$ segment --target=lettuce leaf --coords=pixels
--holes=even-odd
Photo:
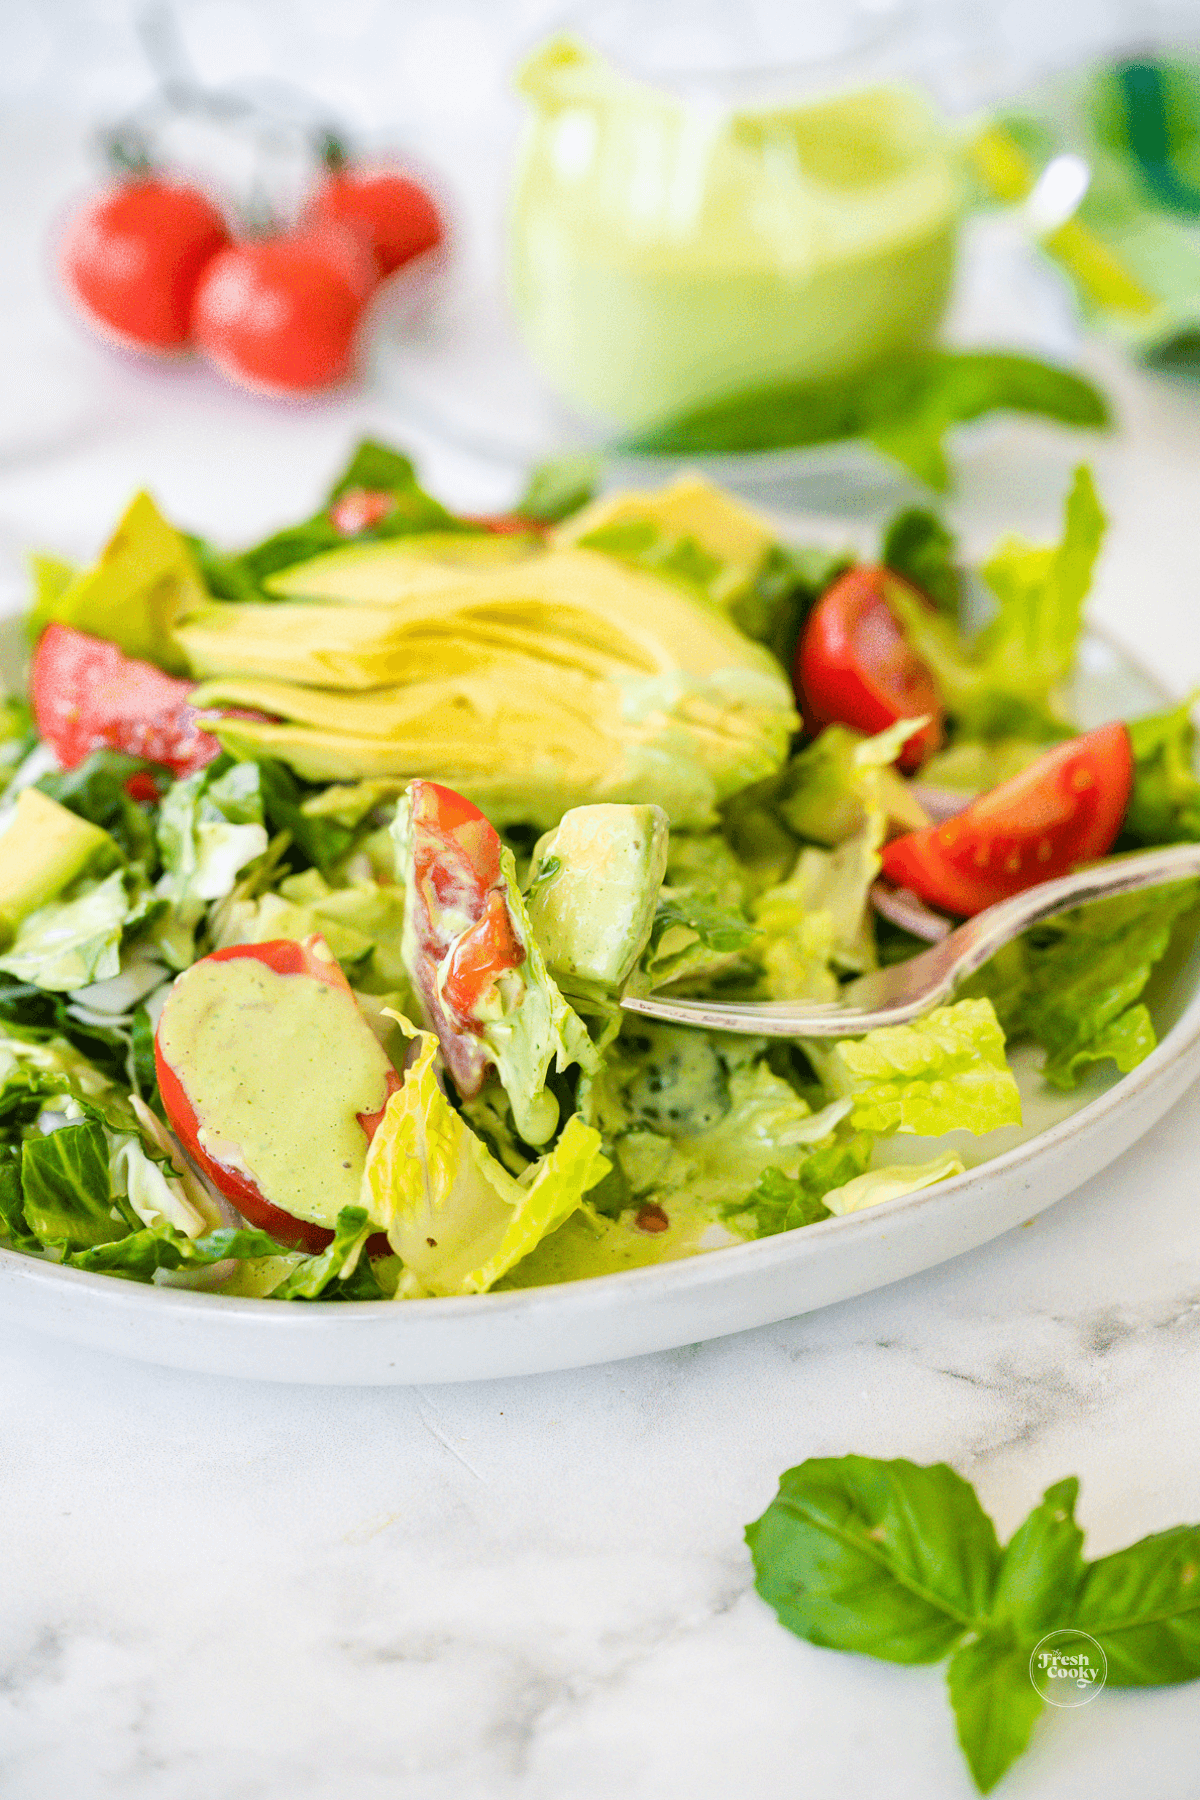
[[[115,1204],[110,1177],[108,1140],[102,1123],[92,1116],[42,1135],[27,1136],[22,1147],[21,1176],[24,1212],[29,1228],[43,1246],[68,1251],[82,1250],[129,1235],[132,1220]]]
[[[265,828],[258,765],[251,763],[226,764],[223,759],[174,785],[162,803],[158,825],[158,840],[164,871],[157,891],[176,904],[221,899],[230,892],[241,869],[267,850],[268,838]]]
[[[880,559],[885,567],[902,576],[935,602],[939,610],[953,620],[958,618],[963,591],[963,579],[957,560],[957,542],[953,533],[930,511],[911,507],[895,516],[885,530]]]
[[[1193,701],[1190,697],[1171,710],[1127,723],[1135,764],[1133,789],[1122,827],[1122,844],[1152,846],[1184,841],[1200,841],[1200,785],[1195,776],[1196,735],[1191,716]]]
[[[443,1094],[436,1076],[437,1039],[400,1021],[401,1028],[415,1037],[417,1049],[400,1090],[392,1096],[368,1149],[363,1192],[374,1226],[384,1228],[394,1251],[425,1292],[441,1295],[483,1293],[570,1215],[611,1166],[601,1153],[600,1134],[574,1114],[553,1149],[517,1179],[498,1163]]]
[[[841,1188],[866,1170],[874,1141],[868,1133],[855,1133],[849,1138],[815,1150],[801,1163],[795,1177],[787,1177],[777,1166],[766,1169],[746,1199],[721,1208],[724,1216],[734,1222],[752,1225],[754,1236],[761,1238],[799,1228],[833,1216],[824,1198],[832,1189]]]
[[[961,989],[962,994],[988,995],[1010,1040],[1033,1040],[1048,1052],[1042,1073],[1051,1086],[1071,1090],[1089,1065],[1110,1058],[1123,1074],[1135,1067],[1155,1046],[1156,1036],[1147,1008],[1139,1002],[1154,966],[1166,952],[1175,920],[1196,903],[1200,890],[1197,882],[1183,882],[1156,890],[1100,901],[1040,924],[1003,949]]]
[[[147,761],[109,749],[95,750],[76,768],[53,772],[41,777],[34,785],[62,806],[109,832],[130,862],[151,862],[155,849],[155,832],[150,812],[127,794],[125,784],[133,774],[153,772],[160,783],[167,782],[162,770]]]
[[[955,1129],[966,1129],[978,1135],[1021,1120],[1021,1103],[1016,1083],[1006,1064],[1004,1035],[990,1000],[968,999],[938,1009],[912,1024],[875,1029],[860,1039],[839,1041],[831,1046],[808,1044],[804,1047],[830,1093],[852,1098],[851,1125],[861,1130],[937,1136]]]
[[[831,1214],[838,1216],[878,1205],[907,1193],[921,1190],[965,1171],[965,1166],[958,1153],[946,1152],[923,1164],[894,1165],[869,1170],[848,1180],[843,1186],[826,1193],[825,1204]]]
[[[8,951],[0,960],[0,970],[24,983],[63,993],[114,977],[120,972],[120,943],[131,915],[124,871],[116,870],[102,882],[85,881],[77,884],[70,897],[43,906],[23,920]]]
[[[1082,625],[1083,607],[1106,524],[1089,470],[1080,465],[1066,503],[1063,537],[1057,546],[1035,547],[1014,536],[1002,543],[980,572],[998,600],[995,615],[970,645],[947,618],[928,610],[912,595],[894,584],[886,595],[913,648],[931,670],[949,711],[954,715],[964,736],[1031,736],[1028,721],[1046,708],[1072,669]]]

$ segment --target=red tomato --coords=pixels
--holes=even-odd
[[[221,1193],[230,1199],[250,1224],[266,1232],[287,1247],[315,1255],[333,1240],[333,1230],[299,1219],[270,1202],[247,1174],[215,1161],[202,1146],[199,1123],[183,1085],[167,1061],[156,1037],[155,1058],[160,1095],[170,1124],[190,1158],[199,1166]],[[304,974],[350,995],[350,987],[336,962],[316,952],[321,940],[313,937],[302,944],[288,939],[232,946],[212,953],[206,960],[216,962],[249,957],[261,961],[280,975]],[[395,1070],[388,1070],[384,1108],[377,1113],[357,1115],[369,1141],[381,1120],[389,1097],[403,1085]],[[378,1233],[367,1242],[369,1254],[387,1254],[387,1238]]]
[[[396,509],[395,495],[386,490],[370,490],[362,488],[350,488],[329,507],[329,517],[334,529],[344,536],[355,536],[379,523]]]
[[[68,228],[60,250],[60,270],[68,292],[90,322],[129,346],[158,351],[175,351],[188,344],[192,299],[205,266],[230,240],[224,220],[206,196],[194,188],[152,177],[127,180],[98,194],[81,209]]]
[[[372,172],[343,169],[329,175],[310,203],[307,216],[314,222],[346,226],[356,231],[370,248],[381,276],[387,276],[407,261],[438,244],[444,236],[444,226],[437,208],[427,191],[411,178],[389,170]]]
[[[350,232],[316,227],[286,236],[238,244],[219,252],[206,269],[196,293],[192,322],[196,345],[229,379],[252,389],[271,393],[315,390],[346,379],[352,371],[356,331],[367,300],[376,282],[375,266],[368,250]]]
[[[489,533],[497,535],[544,534],[550,529],[545,524],[525,517],[517,512],[497,515],[462,515],[464,522],[477,526]]]
[[[30,695],[36,726],[65,768],[75,767],[97,748],[116,749],[170,769],[179,776],[190,774],[213,760],[221,751],[216,739],[200,727],[201,716],[189,702],[195,684],[169,676],[155,665],[126,657],[114,644],[55,622],[44,630],[33,654],[30,673]]]
[[[942,742],[944,713],[935,683],[927,668],[911,650],[884,597],[887,585],[909,586],[885,568],[861,565],[845,573],[826,591],[810,614],[797,648],[792,679],[809,729],[840,722],[872,736],[906,717],[932,715],[930,724],[908,741],[899,760],[901,769],[915,770]]]
[[[500,975],[524,961],[525,951],[516,938],[500,882],[500,838],[477,807],[456,792],[432,782],[417,781],[411,784],[414,921],[418,950],[413,976],[428,1024],[438,1037],[445,1060],[460,1093],[467,1099],[479,1091],[489,1066],[488,1054],[480,1039],[479,1009]],[[446,979],[439,985],[438,970],[449,959]]]
[[[892,840],[882,851],[883,872],[891,881],[911,889],[929,904],[960,915],[973,915],[997,901],[1105,855],[1117,836],[1132,790],[1133,757],[1126,727],[1115,724],[1057,745],[1011,780],[1004,782],[946,823]]]

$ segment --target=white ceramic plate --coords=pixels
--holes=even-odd
[[[660,1266],[558,1286],[455,1299],[307,1306],[150,1286],[69,1270],[0,1249],[0,1313],[33,1330],[144,1360],[208,1373],[284,1381],[335,1384],[431,1383],[543,1372],[627,1357],[755,1327],[870,1291],[977,1247],[1044,1210],[1094,1175],[1146,1132],[1200,1072],[1200,947],[1199,943],[1156,977],[1150,997],[1161,1039],[1156,1051],[1128,1077],[1107,1083],[1100,1076],[1071,1096],[1048,1097],[1037,1080],[1034,1059],[1020,1051],[1014,1060],[1026,1099],[1027,1123],[974,1148],[1001,1152],[960,1177],[862,1213]],[[1073,709],[1083,725],[1154,709],[1164,698],[1152,679],[1106,640],[1092,633],[1084,644]],[[0,659],[10,661],[16,642],[10,626]]]

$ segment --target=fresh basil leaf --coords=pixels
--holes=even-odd
[[[28,1136],[23,1143],[21,1172],[24,1212],[30,1229],[44,1246],[63,1246],[69,1250],[81,1250],[129,1235],[130,1224],[112,1198],[107,1141],[100,1121],[90,1118],[61,1127],[45,1136]]]
[[[881,551],[881,561],[886,567],[909,581],[935,602],[939,610],[957,620],[962,596],[962,574],[957,561],[957,540],[938,517],[925,509],[911,508],[897,514],[886,528]]]
[[[170,785],[171,776],[147,761],[109,749],[95,750],[76,768],[45,774],[35,785],[62,806],[110,832],[130,862],[146,862],[148,874],[153,875],[154,825],[149,812],[126,792],[125,784],[133,774],[152,773],[160,790]]]
[[[284,763],[265,758],[258,761],[264,814],[272,835],[286,830],[302,862],[316,866],[323,874],[348,854],[357,834],[328,816],[312,816],[302,811],[303,801],[317,789],[305,787]]]
[[[1070,1624],[1094,1637],[1102,1645],[1107,1661],[1107,1681],[1114,1686],[1152,1686],[1200,1678],[1200,1525],[1182,1525],[1154,1535],[1088,1565]]]
[[[365,1209],[350,1205],[339,1212],[332,1241],[322,1252],[306,1258],[271,1291],[270,1298],[281,1300],[311,1300],[335,1298],[340,1284],[359,1278],[355,1298],[383,1298],[382,1293],[370,1272],[370,1265],[365,1253],[365,1244],[373,1229]],[[362,1266],[364,1262],[375,1292],[362,1292]]]
[[[1121,847],[1162,845],[1182,841],[1200,841],[1200,785],[1195,776],[1196,733],[1191,720],[1192,698],[1169,711],[1129,722],[1127,726],[1134,758],[1134,784],[1122,828]]]
[[[1029,1677],[1030,1644],[1021,1639],[1010,1619],[983,1630],[979,1637],[960,1646],[951,1657],[947,1673],[950,1700],[955,1714],[958,1739],[979,1791],[988,1793],[1028,1744],[1033,1727],[1045,1703]]]
[[[1082,1553],[1083,1533],[1073,1516],[1080,1483],[1072,1476],[1047,1489],[1040,1504],[1033,1509],[1004,1549],[993,1597],[992,1614],[1010,1619],[1023,1640],[1035,1640],[1070,1616],[1084,1571]]]
[[[518,515],[538,523],[555,524],[578,511],[594,497],[599,483],[600,459],[593,453],[577,453],[542,463],[532,470],[526,489],[514,508]]]
[[[909,1664],[938,1661],[986,1617],[1001,1557],[994,1530],[971,1486],[944,1463],[923,1468],[905,1460],[887,1462],[851,1456],[811,1459],[782,1475],[778,1497],[745,1533],[755,1564],[757,1589],[787,1628],[817,1644]]]
[[[1035,414],[1077,427],[1102,427],[1110,421],[1107,403],[1093,384],[1070,372],[1036,359],[1006,353],[936,350],[901,353],[864,372],[809,385],[773,387],[706,405],[630,439],[619,447],[637,454],[696,454],[783,449],[862,436],[936,489],[947,485],[948,473],[941,441],[948,428],[1000,409]]]

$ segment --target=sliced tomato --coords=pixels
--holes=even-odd
[[[343,536],[353,537],[379,523],[397,508],[395,495],[389,491],[354,487],[341,494],[329,509],[329,519],[335,530]]]
[[[845,724],[872,736],[904,718],[930,715],[930,723],[908,741],[898,761],[902,770],[915,770],[943,741],[944,711],[935,682],[926,665],[913,653],[885,598],[888,585],[898,585],[916,596],[917,590],[883,567],[863,565],[853,568],[833,583],[812,610],[799,641],[793,671],[793,682],[808,729],[813,731],[832,723]]]
[[[1131,794],[1134,767],[1129,737],[1124,725],[1114,724],[1060,744],[945,823],[895,839],[882,852],[883,874],[937,908],[969,917],[1000,900],[1106,854],[1118,834]]]
[[[501,839],[479,809],[455,791],[428,781],[415,781],[409,789],[412,811],[412,913],[418,949],[413,975],[427,1023],[439,1038],[443,1055],[460,1094],[469,1098],[480,1091],[490,1059],[480,1039],[483,1011],[500,975],[522,963],[525,953],[514,932],[500,878]]]
[[[199,712],[189,703],[194,684],[171,676],[150,663],[126,657],[114,644],[55,622],[44,630],[33,654],[30,673],[30,696],[37,728],[65,768],[75,767],[97,748],[115,749],[168,768],[181,777],[202,768],[221,752],[217,739],[201,728]]]
[[[156,1035],[155,1058],[159,1090],[168,1119],[188,1155],[252,1225],[272,1235],[281,1245],[315,1255],[333,1240],[334,1231],[309,1221],[301,1220],[268,1200],[248,1173],[218,1162],[203,1147],[200,1123],[178,1075],[167,1060]],[[318,937],[301,943],[288,939],[232,946],[212,953],[206,960],[216,962],[253,957],[281,975],[306,975],[353,996],[344,974]],[[387,1071],[384,1107],[376,1112],[356,1115],[369,1141],[381,1122],[388,1098],[402,1086],[402,1078],[393,1070]],[[368,1240],[367,1249],[370,1255],[388,1254],[387,1236],[378,1233]]]

